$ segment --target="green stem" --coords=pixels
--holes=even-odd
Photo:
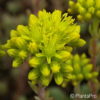
[[[96,38],[93,38],[91,42],[91,50],[90,48],[91,52],[91,61],[93,65],[93,69],[95,72],[96,68],[96,58],[97,46],[97,42]]]
[[[91,62],[93,65],[93,71],[96,71],[96,59],[97,45],[97,39],[96,38],[92,38],[91,42],[90,46],[91,44],[90,48],[91,54],[90,52],[91,58]],[[89,85],[91,89],[92,94],[96,94],[97,90],[96,89],[96,84],[95,86],[94,82],[90,81],[89,84]],[[96,100],[96,98],[92,98],[92,100]]]
[[[37,94],[40,100],[45,100],[46,96],[46,92],[45,87],[39,86],[39,89]]]
[[[80,88],[80,84],[77,84],[74,88],[75,95],[80,95],[81,93]],[[78,97],[75,97],[75,100],[81,100],[80,97],[76,96]]]
[[[90,48],[89,49],[91,58],[91,62],[93,65],[93,71],[96,71],[96,62],[97,48],[97,42],[99,35],[99,25],[100,21],[97,19],[95,17],[92,21],[91,25],[90,23],[89,31],[92,37],[90,44]],[[96,86],[94,83],[95,82],[90,81],[89,84],[89,85],[91,89],[92,94],[96,94],[97,91]],[[92,98],[92,100],[97,100],[94,98]]]

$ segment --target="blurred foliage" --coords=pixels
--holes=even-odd
[[[48,89],[50,97],[53,97],[54,99],[55,100],[67,100],[67,98],[64,92],[59,88],[55,87],[52,87]]]

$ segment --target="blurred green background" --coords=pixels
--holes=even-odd
[[[37,13],[38,11],[42,9],[46,9],[46,10],[51,12],[55,9],[59,9],[63,11],[61,12],[66,12],[68,7],[68,0],[0,0],[0,43],[5,43],[6,41],[9,37],[10,31],[11,29],[15,29],[18,24],[22,24],[26,25],[28,20],[27,20],[30,13],[38,14]],[[16,69],[13,69],[11,66],[11,61],[12,59],[7,56],[6,57],[0,58],[0,100],[34,100],[34,95],[36,95],[29,86],[27,82],[27,74],[29,70],[25,64],[20,68]],[[55,85],[54,81],[52,81],[48,89],[50,94],[50,96],[54,97],[54,100],[73,100],[70,98],[70,94],[74,92],[74,88],[70,82],[66,88],[62,88]],[[89,40],[91,37],[88,32],[88,24],[86,23],[79,24],[81,25],[81,37],[85,39],[87,42],[87,43],[84,47],[76,49],[75,49],[73,53],[78,53],[80,54],[84,52],[86,53],[88,57],[90,57],[88,51]],[[87,81],[83,80],[83,81],[81,84],[81,89],[82,93],[89,93],[90,91],[90,90],[87,84]],[[98,70],[100,73],[100,41],[98,41],[98,51],[97,60]],[[98,84],[98,95],[100,95],[100,87]],[[74,18],[76,18],[76,15],[73,15]],[[99,80],[100,80],[99,76],[98,79]],[[86,100],[88,100],[87,98]]]

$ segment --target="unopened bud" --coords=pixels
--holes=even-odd
[[[78,15],[77,18],[80,22],[81,21],[83,20],[83,16],[82,15]]]
[[[100,74],[97,72],[92,72],[92,76],[95,77],[96,77]]]
[[[95,10],[95,8],[93,7],[91,7],[88,9],[89,13],[94,14]]]
[[[77,43],[77,46],[81,47],[85,45],[86,43],[86,41],[82,39],[79,39]]]
[[[55,76],[55,80],[56,84],[61,85],[63,81],[63,77],[61,73],[57,73]]]
[[[18,51],[15,49],[8,49],[7,52],[9,56],[13,56],[11,57],[17,56]]]
[[[50,82],[50,78],[48,77],[41,77],[41,84],[44,86],[48,86]]]
[[[85,18],[87,21],[91,19],[92,16],[91,13],[86,13],[85,16]]]
[[[11,39],[13,37],[17,37],[18,35],[17,31],[15,30],[11,30],[10,35]]]
[[[28,50],[32,53],[36,52],[38,47],[36,43],[37,42],[30,42],[28,46]]]
[[[56,73],[60,71],[60,66],[57,62],[53,62],[55,63],[51,64],[51,69],[53,73]]]
[[[87,65],[83,67],[83,72],[86,73],[84,72],[88,72],[92,71],[93,65],[91,64],[87,64]]]
[[[73,67],[70,65],[65,65],[63,69],[64,72],[68,72],[68,73],[73,71]]]
[[[28,75],[28,79],[31,80],[36,80],[38,78],[38,74],[39,74],[37,70],[35,69],[34,69],[30,71]]]
[[[92,78],[92,74],[90,73],[85,73],[85,78],[88,79]]]
[[[40,63],[40,59],[36,57],[34,57],[29,60],[29,65],[32,67],[37,67]]]
[[[46,65],[41,66],[42,68],[41,67],[41,72],[43,76],[49,76],[50,75],[50,71],[49,66],[45,64]]]
[[[0,56],[4,56],[6,54],[5,51],[1,50],[0,51]]]
[[[82,74],[79,74],[76,76],[78,80],[82,80],[84,78]]]
[[[20,59],[16,58],[17,59],[13,60],[12,66],[15,68],[20,66],[22,63],[22,61]]]
[[[28,35],[29,33],[28,27],[27,26],[19,25],[17,27],[18,34],[21,35]]]
[[[59,52],[57,55],[56,53],[56,57],[63,60],[63,61],[68,60],[71,56],[70,52],[66,51],[63,51]]]
[[[72,7],[73,7],[74,3],[74,2],[70,0],[69,2],[69,6]]]
[[[19,52],[18,55],[20,58],[24,60],[27,56],[27,52],[23,50]]]
[[[97,10],[96,15],[96,16],[100,18],[100,10]]]

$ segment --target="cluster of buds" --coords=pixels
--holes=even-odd
[[[69,13],[75,13],[75,12],[79,14],[77,16],[78,20],[83,21],[84,20],[89,21],[91,19],[95,18],[100,19],[100,0],[77,0],[76,2],[72,0],[70,0],[69,3],[70,8],[68,10]]]
[[[73,69],[67,66],[66,65],[66,61],[70,59],[72,57],[71,52],[73,48],[73,47],[82,46],[86,43],[85,42],[84,40],[80,38],[80,26],[74,24],[74,20],[71,16],[67,16],[67,13],[63,14],[62,13],[61,11],[57,10],[56,9],[53,13],[47,12],[44,9],[43,11],[39,11],[38,16],[31,14],[29,18],[29,22],[27,26],[19,25],[18,26],[16,30],[12,30],[11,33],[10,38],[4,46],[4,47],[7,51],[8,55],[14,58],[12,65],[13,67],[17,67],[21,65],[24,61],[27,61],[31,69],[31,70],[28,75],[28,78],[34,85],[39,83],[43,85],[44,86],[48,86],[53,77],[55,81],[58,85],[61,85],[65,80],[69,73],[73,71]]]
[[[73,56],[72,59],[71,59],[67,61],[66,62],[67,66],[71,66],[73,70],[67,77],[68,78],[67,81],[69,78],[69,81],[72,81],[73,85],[77,85],[79,83],[83,80],[88,80],[97,81],[96,78],[98,76],[98,72],[93,71],[93,66],[90,62],[90,59],[87,58],[85,54],[83,54],[80,56],[77,54]]]

